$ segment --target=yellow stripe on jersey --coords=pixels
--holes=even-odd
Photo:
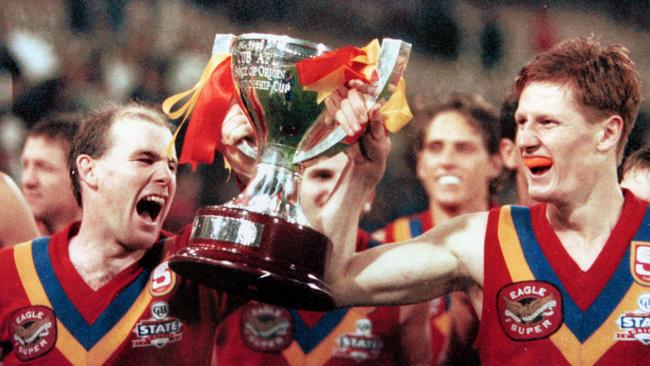
[[[134,326],[151,301],[151,296],[145,286],[140,294],[128,311],[88,352],[57,317],[57,340],[56,347],[68,360],[72,365],[103,365],[130,335]],[[30,242],[14,246],[14,257],[19,275],[27,296],[32,305],[41,305],[53,309],[37,274],[32,257],[32,246]]]
[[[503,206],[500,211],[498,230],[498,238],[506,265],[511,276],[513,282],[536,280],[526,260],[520,244],[511,213],[511,206]],[[566,359],[572,364],[579,364],[581,343],[566,325],[567,324],[563,324],[550,338],[554,344],[563,354]]]

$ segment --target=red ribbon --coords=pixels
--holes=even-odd
[[[211,164],[214,159],[215,152],[220,148],[222,123],[234,99],[237,95],[231,71],[231,58],[229,57],[222,61],[212,73],[209,80],[201,92],[192,113],[183,142],[179,164],[190,163],[194,171],[199,163]]]
[[[348,46],[323,54],[323,55],[305,59],[300,61],[296,64],[298,76],[301,84],[306,86],[314,84],[326,77],[331,75],[341,69],[344,81],[348,81],[354,79],[368,81],[362,70],[368,65],[364,62],[353,61],[354,58],[360,55],[365,55],[365,51],[356,47]]]

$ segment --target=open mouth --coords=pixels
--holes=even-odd
[[[533,175],[541,175],[547,172],[552,167],[553,163],[551,159],[546,157],[524,157],[523,160],[524,164],[528,167]]]
[[[143,217],[148,217],[151,221],[155,221],[159,216],[165,203],[165,199],[162,197],[154,195],[149,195],[139,200],[136,206],[136,209],[139,215]]]

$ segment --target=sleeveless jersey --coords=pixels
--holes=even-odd
[[[68,241],[78,230],[78,222],[51,237],[44,237],[3,250],[0,254],[0,269],[2,273],[0,284],[0,338],[5,366],[30,364],[49,365],[205,365],[209,364],[217,323],[237,305],[225,295],[182,279],[170,270],[163,259],[167,250],[173,250],[176,245],[170,238],[166,244],[158,243],[138,262],[124,270],[103,287],[95,291],[90,288],[76,271],[68,255]]]
[[[645,202],[640,201],[629,192],[625,192],[625,201],[622,213],[603,249],[589,270],[583,272],[565,250],[546,218],[546,204],[530,207],[507,206],[490,210],[485,245],[485,273],[483,293],[483,313],[476,345],[484,365],[650,365],[650,213]]]
[[[251,302],[227,318],[219,328],[215,351],[217,365],[269,365],[303,366],[374,365],[396,365],[396,356],[400,346],[399,335],[399,307],[366,307],[342,308],[327,312],[318,312],[290,309],[257,302]],[[359,231],[357,238],[357,251],[379,244],[370,240],[367,233]]]

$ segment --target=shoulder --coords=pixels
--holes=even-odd
[[[0,250],[0,268],[4,269],[8,267],[8,264],[13,262],[14,260],[14,247],[6,247],[1,249]],[[30,245],[32,243],[21,243],[20,246]]]
[[[3,200],[3,204],[6,204],[8,202],[14,204],[14,202],[18,202],[22,203],[24,200],[18,186],[6,173],[0,172],[0,194]]]
[[[0,172],[0,190],[2,191],[11,189],[16,186],[15,184],[7,174],[3,172]]]

